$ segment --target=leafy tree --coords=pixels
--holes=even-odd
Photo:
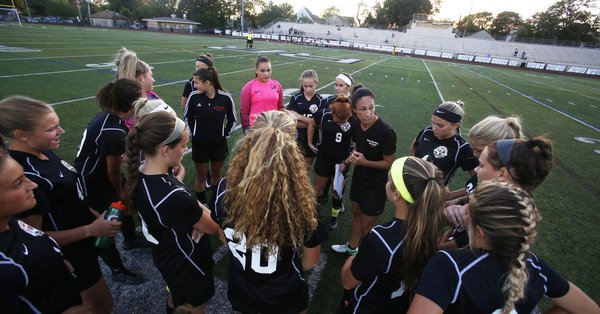
[[[429,0],[384,0],[381,6],[381,10],[378,12],[376,8],[377,20],[382,22],[386,22],[387,26],[394,28],[400,28],[408,24],[411,20],[414,14],[425,14],[429,15],[435,11],[434,7]],[[439,4],[439,0],[434,2]],[[379,15],[383,14],[383,16]]]
[[[293,20],[295,16],[293,10],[293,6],[287,2],[280,5],[274,3],[271,1],[263,7],[261,13],[259,13],[257,18],[258,20],[258,25],[263,26],[275,20]]]
[[[523,23],[523,21],[521,17],[518,13],[510,11],[505,11],[500,13],[499,13],[493,21],[489,30],[492,35],[506,35],[512,32],[517,30]]]
[[[466,16],[458,22],[457,28],[463,35],[467,35],[483,30],[488,30],[491,26],[494,19],[492,12],[480,12],[472,14]]]
[[[324,21],[325,20],[332,16],[337,15],[339,14],[340,10],[335,6],[329,6],[331,7],[327,7],[323,12],[321,17]]]

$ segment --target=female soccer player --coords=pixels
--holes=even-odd
[[[185,109],[185,119],[192,133],[192,158],[195,164],[196,174],[194,188],[200,202],[206,205],[206,183],[209,161],[211,165],[211,186],[216,186],[220,179],[223,166],[228,153],[227,139],[236,123],[236,116],[234,103],[230,94],[224,90],[215,68],[207,68],[196,71],[193,76],[197,90],[190,93]]]
[[[228,296],[234,311],[241,313],[304,313],[308,304],[308,287],[303,272],[312,268],[319,262],[321,243],[327,239],[326,229],[319,222],[308,174],[294,137],[296,123],[289,111],[269,111],[260,114],[251,130],[241,141],[229,167],[226,178],[222,179],[218,187],[218,196],[215,201],[214,215],[224,232],[230,251],[230,258],[228,274]]]
[[[183,121],[167,112],[156,112],[144,116],[129,134],[127,148],[128,165],[128,179],[126,187],[126,199],[130,210],[138,212],[142,220],[144,234],[147,240],[154,244],[152,247],[153,259],[170,290],[173,304],[177,306],[189,304],[194,307],[193,313],[204,313],[207,301],[214,295],[214,287],[212,251],[209,238],[201,234],[218,234],[220,230],[217,224],[211,219],[209,210],[198,202],[194,194],[190,192],[182,182],[168,172],[169,167],[178,166],[186,149],[190,134]],[[145,162],[140,166],[140,152],[144,152]]]
[[[84,131],[75,162],[75,167],[82,178],[82,190],[90,208],[99,213],[103,212],[113,202],[123,198],[121,164],[122,156],[125,151],[125,143],[128,130],[124,123],[133,113],[133,103],[142,96],[142,88],[138,82],[130,79],[119,79],[104,86],[95,97],[101,110],[92,120]],[[114,280],[125,283],[138,284],[144,281],[143,277],[125,268],[114,245],[101,251],[102,256],[112,270]],[[135,240],[135,231],[133,219],[129,214],[124,217],[122,230],[126,246],[128,241]]]
[[[206,53],[201,55],[196,58],[195,63],[195,71],[205,68],[214,68],[214,64],[212,55],[210,53]],[[195,86],[193,77],[186,81],[184,88],[182,96],[182,110],[186,111],[185,108],[190,93],[197,90],[197,87]]]
[[[538,230],[538,225],[541,218],[533,198],[528,192],[502,182],[489,181],[480,183],[470,198],[469,205],[470,223],[468,227],[470,238],[470,248],[450,251],[438,251],[428,263],[419,280],[415,296],[408,313],[441,313],[445,312],[468,313],[530,313],[545,294],[554,304],[553,313],[600,313],[598,305],[577,287],[562,277],[540,258],[530,251]]]
[[[26,177],[21,166],[4,152],[4,144],[0,141],[0,204],[0,279],[0,308],[3,313],[61,313],[70,311],[80,313],[89,312],[89,306],[82,306],[78,288],[72,275],[66,266],[59,248],[55,241],[47,235],[22,221],[15,219],[14,215],[24,212],[35,206],[36,202],[33,191],[38,186]]]
[[[363,86],[355,88],[353,86],[354,81],[352,77],[349,73],[342,72],[336,76],[334,83],[334,88],[335,94],[330,96],[324,100],[325,102],[325,107],[330,107],[333,102],[337,96],[345,96],[350,97],[353,89],[357,89]]]
[[[42,102],[22,96],[13,96],[0,101],[0,133],[10,139],[10,155],[23,167],[26,176],[38,186],[34,191],[37,202],[32,209],[19,214],[18,217],[35,228],[43,230],[53,237],[62,248],[66,258],[74,268],[76,279],[84,304],[91,306],[96,313],[110,313],[112,306],[112,298],[98,265],[98,251],[93,244],[94,237],[103,236],[115,236],[120,228],[121,223],[107,221],[102,217],[95,218],[84,202],[79,176],[73,167],[52,152],[59,148],[59,138],[64,132],[59,123],[59,119],[52,107]]]
[[[372,91],[367,88],[359,88],[352,93],[351,103],[357,119],[352,125],[352,138],[356,145],[354,150],[345,161],[355,166],[350,193],[353,217],[350,241],[345,244],[332,246],[333,250],[339,253],[346,253],[354,256],[357,252],[360,238],[365,236],[375,224],[377,218],[383,211],[386,199],[385,186],[387,179],[387,173],[393,163],[396,149],[396,135],[392,127],[375,113],[375,96]]]
[[[433,162],[444,174],[444,183],[447,187],[456,171],[459,167],[466,171],[471,175],[475,174],[474,170],[478,163],[469,144],[460,136],[460,132],[461,122],[464,115],[463,104],[461,101],[452,102],[447,100],[437,107],[434,111],[431,118],[432,124],[424,129],[419,133],[409,149],[411,155]]]
[[[308,130],[309,148],[316,153],[317,158],[314,169],[314,186],[317,197],[322,195],[326,187],[328,188],[327,182],[336,175],[336,165],[339,165],[341,174],[344,176],[342,187],[345,185],[345,178],[348,174],[350,169],[349,165],[345,163],[352,150],[352,135],[353,129],[352,109],[349,98],[345,96],[338,96],[334,101],[331,109],[329,108],[319,111],[315,115],[313,120],[309,125]],[[337,193],[332,193],[332,204],[331,217],[329,223],[329,229],[334,230],[337,226],[337,219],[343,204],[342,199],[343,191],[338,191],[341,195]],[[313,144],[314,132],[315,126],[321,130],[321,138],[316,147]]]
[[[386,187],[387,200],[394,204],[395,212],[394,218],[388,223],[374,227],[361,242],[358,255],[350,256],[342,267],[341,280],[343,287],[347,289],[342,308],[344,313],[403,313],[407,310],[420,274],[429,259],[437,250],[437,243],[441,235],[444,223],[444,218],[441,210],[444,199],[443,177],[434,165],[415,157],[403,157],[395,161],[390,170]]]
[[[310,69],[303,72],[300,78],[301,82],[301,87],[298,93],[293,94],[287,107],[287,109],[294,113],[297,120],[297,142],[303,153],[306,165],[309,170],[316,155],[310,147],[308,140],[307,131],[308,126],[313,121],[313,117],[318,111],[322,110],[324,99],[316,92],[319,82],[317,72]],[[310,144],[314,146],[317,144],[318,136],[317,132]]]
[[[242,127],[245,133],[251,127],[258,116],[261,112],[273,110],[283,110],[283,91],[279,82],[275,80],[271,79],[272,73],[271,63],[270,59],[265,56],[259,56],[256,61],[255,68],[255,78],[244,85],[241,91],[240,100],[240,111]]]

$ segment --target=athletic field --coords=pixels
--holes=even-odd
[[[452,63],[355,51],[262,42],[255,42],[254,51],[244,51],[245,39],[222,38],[122,30],[113,30],[25,24],[22,28],[0,24],[0,99],[16,93],[40,99],[54,106],[66,131],[61,140],[60,156],[69,162],[73,161],[84,128],[98,110],[93,98],[97,90],[114,78],[110,63],[115,53],[123,46],[133,50],[153,67],[156,92],[181,115],[181,97],[184,81],[190,78],[194,68],[194,59],[199,53],[211,52],[223,84],[233,95],[239,110],[239,91],[246,82],[254,77],[254,64],[257,54],[267,55],[273,62],[273,77],[289,92],[299,88],[299,77],[303,70],[313,68],[320,74],[320,94],[333,94],[333,80],[340,71],[351,73],[356,81],[372,89],[376,95],[377,113],[394,127],[398,136],[396,157],[406,155],[410,144],[420,130],[429,124],[432,110],[444,100],[463,100],[466,112],[462,132],[465,137],[470,127],[487,115],[520,115],[528,137],[544,134],[554,140],[556,166],[544,183],[534,194],[544,218],[533,251],[600,303],[600,248],[600,205],[600,80]],[[339,270],[346,257],[331,251],[330,245],[341,243],[349,237],[351,215],[349,211],[340,216],[340,224],[322,248],[322,267],[313,274],[315,288],[309,311],[315,313],[332,313],[339,302],[342,290],[339,280]],[[141,287],[119,287],[115,312],[122,313],[164,311],[164,289],[158,275],[156,281]],[[156,273],[148,251],[134,249],[132,257],[149,273]],[[215,273],[220,281],[226,283],[227,254],[220,254]],[[183,159],[187,170],[186,183],[192,184],[194,169],[189,155]],[[452,188],[460,188],[467,178],[462,172],[453,179]],[[387,221],[393,213],[389,209],[380,218],[380,222]],[[237,130],[230,140],[230,149],[241,133]],[[225,301],[225,294],[218,293],[216,303]],[[217,313],[225,311],[219,304],[211,309]],[[329,210],[326,205],[321,209],[327,218]]]

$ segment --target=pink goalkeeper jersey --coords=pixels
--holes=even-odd
[[[265,83],[259,82],[256,78],[246,84],[241,90],[240,111],[242,127],[245,130],[251,127],[254,123],[259,114],[265,111],[276,110],[283,110],[283,92],[280,83],[271,79]]]

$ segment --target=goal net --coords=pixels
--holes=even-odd
[[[10,6],[0,5],[0,23],[19,24],[17,25],[22,26],[21,21],[18,10],[14,7]]]

